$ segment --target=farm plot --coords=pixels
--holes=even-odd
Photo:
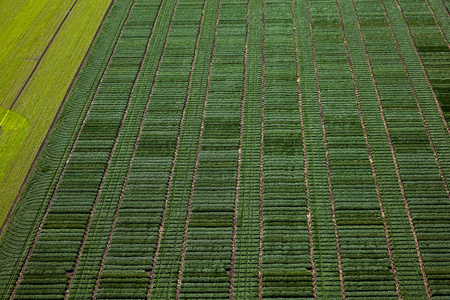
[[[22,128],[13,136],[8,137],[4,136],[0,137],[1,161],[0,168],[0,235],[3,230],[11,211],[35,162],[36,155],[42,151],[41,146],[54,122],[64,102],[93,39],[111,2],[107,0],[85,1],[81,0],[71,1],[16,1],[13,6],[9,1],[3,1],[0,5],[0,12],[2,19],[0,39],[2,40],[2,50],[0,54],[0,94],[1,110],[7,110],[27,121],[27,126]]]
[[[335,299],[339,298],[410,299],[448,299],[448,277],[450,273],[449,235],[450,203],[448,176],[450,169],[449,128],[439,104],[445,96],[447,75],[439,69],[436,60],[446,64],[450,54],[445,48],[448,17],[444,2],[429,0],[421,3],[398,0],[260,0],[131,0],[115,2],[3,235],[0,244],[0,287],[2,298],[85,299]],[[435,53],[424,48],[427,31],[440,38]]]

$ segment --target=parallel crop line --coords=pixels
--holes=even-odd
[[[388,227],[386,219],[380,192],[371,149],[369,142],[365,124],[362,112],[361,101],[360,103],[359,93],[355,78],[353,66],[351,59],[346,36],[345,31],[344,25],[340,8],[338,0],[336,0],[336,4],[338,11],[346,52],[350,69],[358,107],[358,111],[361,125],[364,135],[365,141],[370,163],[375,186],[377,194],[378,201],[383,222],[384,230],[389,257],[391,265],[391,270],[393,274],[395,282],[396,290],[399,300],[403,299],[400,292],[399,282],[395,266],[394,261],[389,235]],[[356,18],[359,26],[359,19],[357,15]]]
[[[134,146],[131,158],[130,159],[125,179],[116,210],[108,239],[107,245],[104,252],[96,281],[92,298],[96,299],[98,289],[105,262],[109,249],[112,239],[113,234],[115,229],[119,212],[121,206],[131,170],[131,168],[137,149],[137,148],[143,128],[145,119],[153,92],[159,68],[161,62],[161,58],[158,63],[150,94],[144,111],[142,116],[139,131]],[[143,56],[137,77],[139,77],[140,72],[142,67],[144,63],[144,59],[147,55],[149,48],[151,39],[153,36],[154,30],[159,17],[162,5],[165,0],[161,0],[157,13],[156,17],[152,26],[149,38],[147,44],[146,49]]]
[[[209,94],[209,90],[215,46],[216,45],[217,29],[220,16],[220,6],[221,2],[219,2],[219,7],[217,15],[216,23],[209,68],[207,80],[205,97],[203,106],[200,130],[198,139],[196,157],[190,193],[188,203],[188,207],[184,231],[182,250],[178,275],[175,299],[178,300],[180,295],[184,264],[184,261],[186,253],[188,233],[190,217],[192,212],[192,205],[199,162],[201,148],[202,138],[204,130],[206,107]],[[205,8],[207,0],[204,1],[201,18],[196,41],[195,52],[191,67],[189,84],[188,89],[188,99],[191,80],[195,63],[202,26],[203,25]]]
[[[64,300],[68,300],[69,293],[74,276],[81,258],[82,252],[87,239],[88,232],[90,228],[97,204],[105,181],[106,175],[108,171],[116,148],[121,131],[124,125],[125,120],[130,106],[135,87],[142,70],[145,58],[145,54],[142,58],[139,68],[134,80],[130,94],[128,98],[124,113],[122,117],[120,125],[116,135],[112,149],[109,156],[107,164],[98,189],[97,195],[93,204],[87,225],[85,231],[82,242],[78,251],[77,257],[72,272],[68,273],[69,277],[69,281],[66,290]],[[147,51],[144,52],[147,54]]]
[[[14,101],[13,102],[8,110],[12,110],[21,95],[30,81],[43,59],[43,58],[54,41],[60,30],[69,16],[76,4],[77,4],[78,0],[75,0],[73,4],[68,11],[67,11],[65,16],[59,25],[57,29],[48,43],[46,47],[42,53],[32,71],[28,77],[26,81],[22,86]]]
[[[440,173],[440,176],[444,184],[447,193],[447,197],[448,197],[450,201],[450,191],[443,171],[438,157],[437,152],[433,144],[429,129],[421,108],[420,103],[411,79],[405,62],[401,53],[399,45],[392,29],[391,24],[390,26],[392,35],[397,47],[398,53],[403,65],[406,74],[411,88],[413,92],[415,99],[423,124],[425,128],[428,139],[434,155],[434,157]],[[415,50],[419,58],[422,65],[424,71],[428,79],[429,79],[421,58],[412,35],[409,25],[399,4],[398,0],[395,0],[398,8],[402,16],[404,22],[406,26],[411,40]],[[386,11],[385,9],[385,14],[388,21],[390,25],[390,21]],[[434,93],[431,82],[429,82],[431,90]],[[437,102],[438,108],[440,108],[439,104]],[[437,100],[437,96],[435,99]],[[443,120],[445,121],[445,117]]]
[[[391,34],[395,42],[398,53],[403,65],[406,74],[411,88],[413,92],[417,106],[429,140],[431,148],[432,148],[435,158],[437,164],[449,198],[450,200],[450,195],[449,190],[438,159],[437,154],[432,142],[427,124],[425,120],[417,97],[415,89],[413,85],[406,66],[405,62],[401,53],[399,45],[394,33],[390,20],[383,2],[383,0],[380,0],[382,4],[384,11],[386,17],[390,28]],[[418,253],[418,257],[425,286],[429,299],[432,299],[431,291],[428,282],[423,263],[423,260],[421,255],[418,241],[416,235],[415,235],[416,248]],[[400,6],[397,0],[396,1],[399,9],[401,13],[409,32],[409,26],[404,18],[404,16]],[[411,218],[411,224],[413,224]],[[414,40],[413,42],[415,47]]]
[[[89,47],[74,76],[66,92],[60,105],[50,126],[43,141],[42,142],[35,156],[18,192],[8,213],[0,229],[0,236],[1,236],[7,225],[21,194],[24,189],[27,182],[30,177],[36,163],[55,125],[63,106],[65,103],[80,73],[83,66],[86,61],[88,56],[105,21],[110,12],[115,0],[112,0],[103,17],[91,42]]]
[[[415,247],[419,258],[419,263],[421,268],[422,274],[425,275],[421,256],[420,250],[416,233],[408,203],[400,173],[397,160],[395,151],[388,127],[386,119],[384,114],[383,107],[377,84],[374,75],[364,37],[360,23],[358,18],[358,25],[368,65],[371,75],[372,81],[376,94],[382,120],[385,128],[386,136],[387,136],[391,152],[395,168],[399,185],[410,225],[415,243]],[[353,0],[352,0],[353,10],[354,8],[355,15],[357,15],[357,11]],[[428,285],[425,276],[424,276],[424,280],[426,288]],[[431,299],[428,293],[430,289],[427,289],[427,293],[429,298]],[[384,9],[385,9],[383,2],[382,4]]]
[[[175,165],[178,153],[179,143],[183,124],[187,105],[187,97],[186,97],[182,111],[182,115],[180,121],[174,152],[174,156],[172,161],[172,165],[170,171],[165,200],[161,222],[159,228],[155,252],[152,264],[152,268],[149,275],[149,285],[146,297],[146,300],[150,298],[151,291],[153,286],[154,272],[156,265],[157,257],[159,253],[160,246],[164,224],[165,219],[167,211],[169,196],[170,194]],[[161,55],[159,59],[157,68],[153,82],[151,92],[149,96],[149,102],[152,97],[158,73],[159,73],[160,65],[164,55],[166,48],[168,40],[176,9],[179,1],[177,0],[173,9],[167,32],[164,43],[163,48]]]
[[[260,185],[259,190],[260,194],[259,213],[259,248],[258,271],[258,296],[260,300],[262,299],[262,286],[263,282],[262,269],[263,243],[263,212],[264,190],[263,188],[264,184],[264,118],[264,97],[265,87],[264,83],[265,67],[265,6],[265,0],[263,0],[262,7],[262,58],[261,81],[261,125],[260,148]]]
[[[237,233],[237,222],[238,204],[240,184],[240,178],[242,158],[242,140],[243,134],[244,112],[244,108],[246,92],[247,59],[248,47],[249,25],[249,14],[250,0],[247,1],[246,26],[246,31],[245,44],[243,64],[243,85],[241,101],[239,139],[238,154],[237,171],[236,186],[236,190],[234,202],[234,206],[232,238],[232,249],[230,265],[230,275],[229,296],[229,300],[233,299],[234,278],[235,264],[236,253]]]
[[[398,0],[395,0],[397,4],[397,6],[402,16],[404,22],[406,26],[408,34],[411,40],[412,44],[420,63],[425,76],[436,103],[438,110],[444,124],[444,126],[447,131],[448,135],[450,135],[450,131],[449,126],[446,120],[441,107],[439,103],[438,98],[433,88],[431,81],[427,72],[421,56],[414,39],[412,34],[408,23],[406,19],[399,3]],[[389,18],[385,9],[385,13],[387,20],[388,18],[389,25],[390,23]],[[384,3],[380,0],[382,3],[384,9]],[[393,31],[391,26],[390,25],[391,31],[392,32]],[[447,191],[448,193],[448,189],[447,187]],[[441,174],[443,174],[442,171]]]
[[[438,22],[434,12],[428,0],[425,0],[426,3],[429,8],[435,22],[444,40],[447,45],[447,46],[450,50],[450,45],[448,40],[443,31],[439,23]]]
[[[31,247],[24,263],[11,295],[10,299],[13,299],[23,276],[24,272],[33,252],[42,230],[43,226],[55,197],[58,189],[69,163],[77,143],[85,124],[89,114],[92,108],[101,85],[117,48],[120,39],[131,14],[131,12],[135,4],[136,0],[135,0],[130,8],[127,18],[123,25],[118,38],[113,49],[99,83],[88,108],[85,115],[81,125],[68,156],[66,160],[65,164],[56,184],[55,188],[45,212],[38,229]]]
[[[314,250],[312,232],[311,207],[310,209],[310,194],[308,181],[306,145],[304,127],[303,113],[302,102],[302,97],[300,83],[300,77],[299,64],[298,51],[297,38],[295,18],[294,5],[294,0],[291,0],[292,15],[293,25],[293,31],[295,48],[296,62],[297,79],[298,97],[298,106],[300,118],[302,138],[302,142],[304,173],[304,177],[306,194],[307,208],[307,223],[308,227],[309,247],[309,252],[311,263],[311,269],[312,283],[314,299],[316,300],[318,299],[317,292],[316,273],[316,269],[314,259]]]
[[[319,112],[320,116],[323,135],[324,144],[326,160],[327,172],[328,186],[329,190],[332,209],[332,215],[335,238],[337,254],[339,276],[341,289],[342,299],[346,299],[341,257],[340,247],[337,226],[337,222],[335,210],[334,195],[332,187],[331,178],[331,171],[329,159],[329,154],[327,141],[325,124],[324,119],[322,108],[321,95],[316,58],[315,53],[315,48],[313,35],[313,31],[308,0],[306,0],[308,19],[310,30],[310,35],[312,47],[312,54],[315,72],[316,81],[318,94],[318,98]]]
[[[163,213],[160,225],[155,253],[150,274],[150,278],[148,290],[147,295],[147,299],[149,299],[152,291],[155,271],[157,259],[159,252],[164,226],[165,217],[166,217],[168,203],[175,165],[178,153],[180,139],[186,111],[192,80],[194,66],[197,53],[199,37],[203,20],[204,15],[204,11],[206,0],[205,1],[202,10],[202,14],[197,36],[195,48],[190,70],[186,96],[183,108],[180,122],[172,165],[170,172]],[[178,4],[178,0],[173,10],[169,26],[169,30],[166,36],[163,53],[160,58],[161,62],[166,47],[176,8]],[[154,84],[156,81],[156,76],[155,78]],[[158,70],[159,72],[159,65]]]

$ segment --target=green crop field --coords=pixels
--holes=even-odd
[[[110,3],[110,9],[76,80],[6,226],[2,229],[0,243],[0,299],[440,299],[450,299],[450,135],[450,3],[446,0],[246,0],[101,0],[84,3],[91,9],[78,11],[79,19],[92,12],[101,17]],[[1,139],[16,146],[29,139],[31,127],[47,132],[27,116],[42,114],[46,96],[60,104],[68,86],[59,94],[36,78],[26,92],[33,101],[16,104],[23,110],[0,110]],[[40,78],[50,78],[70,60],[59,47],[60,63],[43,65]],[[46,117],[51,121],[57,110],[46,110]],[[72,27],[74,36],[85,29]]]
[[[0,39],[2,46],[0,53],[0,112],[2,133],[0,137],[0,224],[5,225],[4,221],[14,202],[31,166],[49,130],[71,84],[109,5],[109,0],[88,1],[84,0],[35,1],[14,1],[0,2],[0,13],[2,20],[0,27]],[[20,119],[20,125],[15,123]]]

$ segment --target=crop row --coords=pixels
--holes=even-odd
[[[0,287],[5,291],[3,297],[27,298],[31,295],[41,298],[102,298],[203,299],[306,298],[375,297],[445,298],[448,294],[446,271],[450,260],[448,249],[449,194],[445,176],[449,173],[449,136],[437,106],[403,16],[395,0],[371,1],[226,1],[139,0],[116,4],[49,142],[1,243],[1,259]]]

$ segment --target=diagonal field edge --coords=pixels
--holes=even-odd
[[[2,225],[0,229],[0,236],[2,235],[17,203],[21,194],[22,193],[36,163],[55,125],[63,106],[65,103],[73,87],[75,82],[78,77],[85,62],[102,27],[115,1],[116,0],[112,0],[103,17],[92,40],[90,45],[73,78],[70,83],[68,88],[58,109],[46,135],[37,152],[22,184],[8,213],[5,220]]]
[[[88,115],[93,104],[99,88],[111,61],[126,22],[125,21],[119,36],[101,79],[86,113],[75,140],[64,166],[46,210],[40,224],[31,247],[30,248],[27,256],[22,266],[22,268],[11,295],[10,299],[13,299],[24,273],[25,269],[32,254],[43,227],[43,225],[48,214],[55,196],[56,191],[63,177],[73,151],[86,121]],[[98,29],[84,58],[67,91],[55,117],[49,130],[47,133],[46,137],[41,145],[33,163],[22,185],[21,189],[16,197],[15,202],[16,203],[26,183],[31,174],[33,167],[44,147],[55,124],[61,110],[70,92],[93,45],[114,3],[114,0],[112,0],[110,5],[107,10]],[[12,212],[12,208],[10,212]]]

